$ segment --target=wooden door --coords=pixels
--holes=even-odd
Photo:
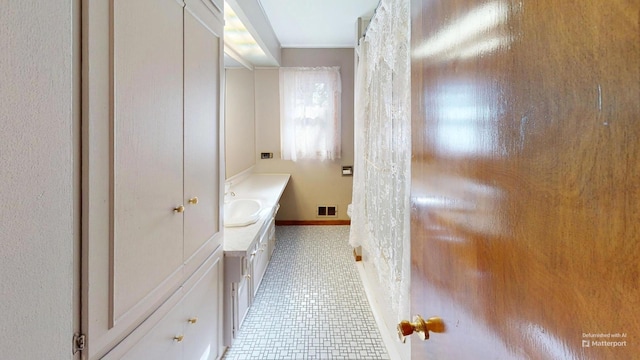
[[[411,312],[427,317],[438,316],[445,321],[446,333],[432,334],[428,341],[412,340],[413,359],[636,359],[640,345],[640,34],[640,0],[518,0],[472,1],[412,0],[412,142],[413,152],[411,205],[412,267]]]
[[[218,234],[217,240],[189,262],[197,266],[221,244],[220,196],[220,179],[221,175],[220,164],[220,82],[222,50],[221,46],[222,20],[216,20],[211,11],[199,1],[188,1],[184,13],[184,194],[186,207],[184,235],[184,261],[188,261],[204,244]],[[197,198],[197,204],[192,200]]]

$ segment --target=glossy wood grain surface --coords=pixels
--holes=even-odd
[[[412,176],[412,313],[443,318],[447,329],[444,334],[432,334],[429,341],[412,340],[412,358],[420,359],[637,359],[640,337],[640,0],[522,0],[518,1],[412,0],[412,130],[413,153]]]

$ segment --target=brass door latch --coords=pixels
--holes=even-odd
[[[414,333],[419,333],[422,340],[426,340],[429,339],[429,331],[437,333],[441,333],[445,331],[445,326],[443,320],[438,317],[433,317],[429,318],[425,321],[420,315],[416,315],[412,322],[404,320],[399,323],[397,327],[399,340],[404,344],[406,340],[406,337]]]

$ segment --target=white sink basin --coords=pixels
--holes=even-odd
[[[224,205],[224,227],[240,227],[252,224],[259,220],[262,206],[259,200],[251,199],[236,199]]]

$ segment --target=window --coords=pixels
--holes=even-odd
[[[297,67],[293,68],[280,68],[281,150],[283,159],[296,161],[305,159],[324,160],[330,160],[339,159],[341,155],[341,80],[339,67],[318,67],[314,68]]]

